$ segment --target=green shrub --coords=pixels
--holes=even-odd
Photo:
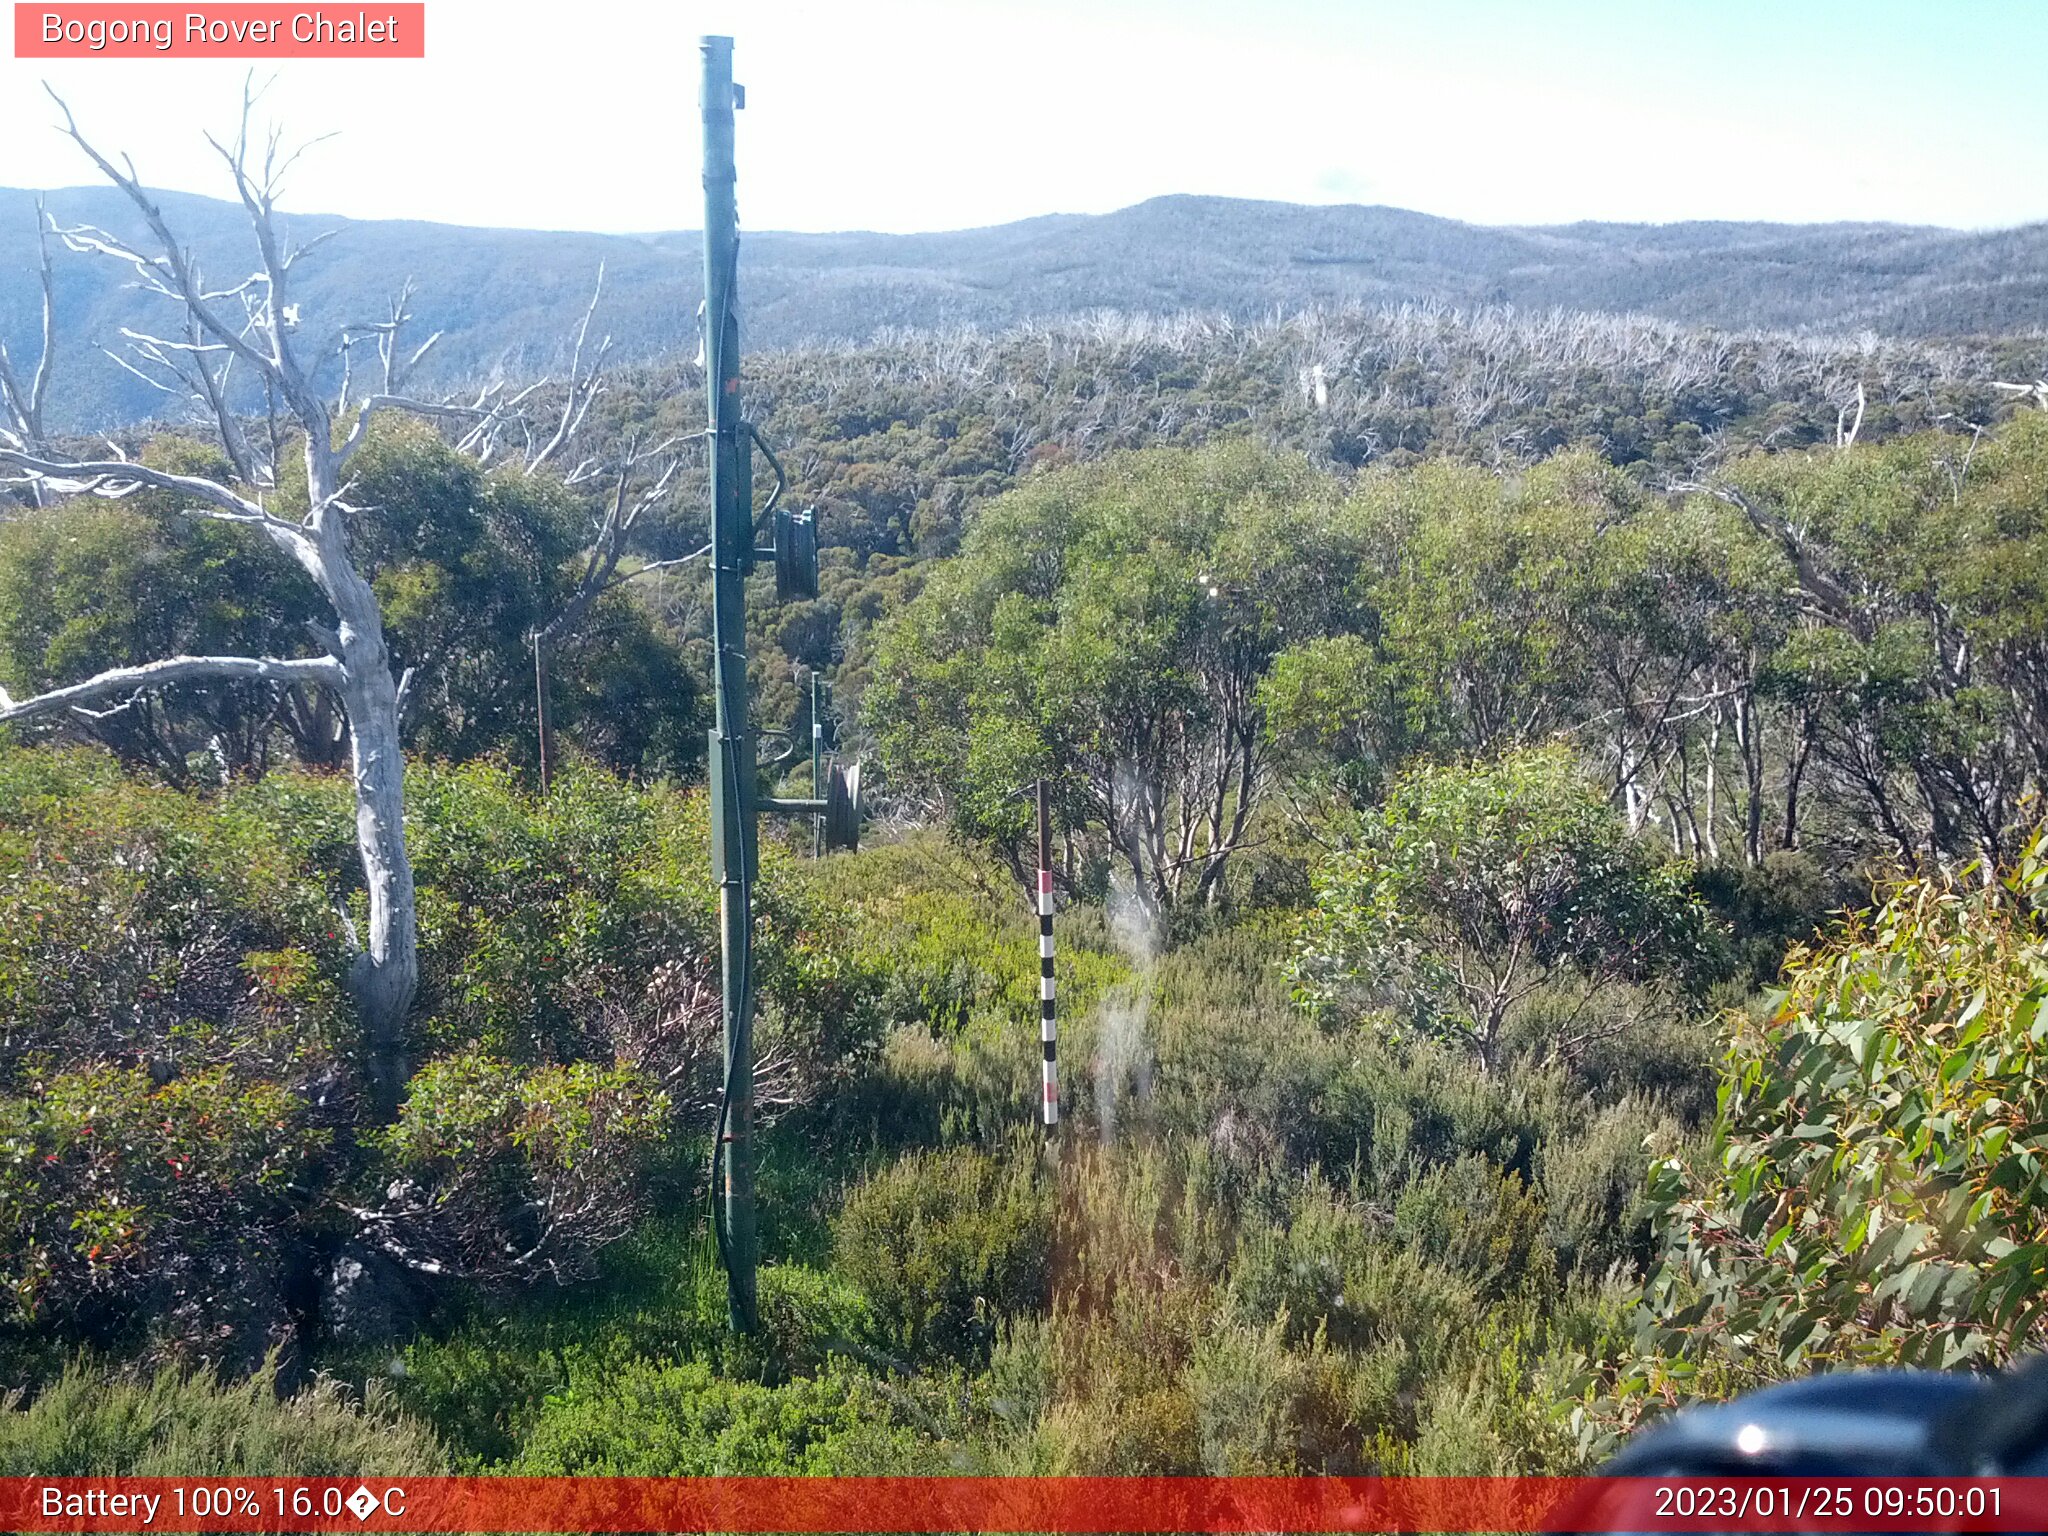
[[[1203,1468],[1203,1441],[1198,1406],[1184,1383],[1162,1373],[1151,1385],[1106,1400],[1068,1399],[1055,1404],[1038,1427],[1036,1463],[1044,1476],[1197,1476]]]
[[[1812,945],[1834,913],[1867,900],[1867,889],[1857,892],[1853,880],[1828,873],[1809,853],[1776,849],[1757,867],[1726,863],[1700,865],[1694,872],[1692,885],[1721,923],[1710,935],[1707,969],[1751,989],[1773,985],[1785,958],[1793,946]]]
[[[596,1281],[575,1290],[513,1299],[512,1305],[476,1310],[441,1337],[419,1338],[407,1345],[393,1376],[400,1403],[436,1428],[466,1471],[478,1471],[514,1460],[554,1396],[580,1383],[598,1382],[646,1361],[700,1361],[723,1377],[775,1386],[829,1371],[867,1334],[867,1308],[860,1294],[839,1278],[791,1264],[768,1262],[758,1271],[759,1334],[735,1337],[727,1328],[725,1279],[701,1230],[681,1220],[650,1221],[601,1256]]]
[[[528,1331],[506,1328],[500,1320],[481,1320],[446,1339],[418,1339],[407,1346],[391,1371],[393,1395],[408,1412],[429,1425],[449,1449],[456,1470],[470,1475],[515,1456],[549,1394],[567,1381],[559,1350],[548,1349]]]
[[[656,1144],[704,1127],[719,1079],[714,924],[702,798],[568,768],[550,797],[532,796],[500,765],[408,764],[408,818],[422,913],[422,981],[407,1048],[421,1069],[395,1126],[364,1126],[347,974],[364,907],[345,781],[290,771],[200,794],[130,782],[100,753],[0,748],[0,1104],[0,1279],[28,1333],[0,1339],[15,1359],[77,1341],[122,1353],[150,1344],[250,1367],[295,1327],[280,1288],[321,1267],[335,1242],[362,1243],[424,1275],[514,1282],[574,1276],[643,1209]],[[761,1098],[780,1110],[812,1104],[870,1057],[879,1040],[878,973],[852,946],[831,902],[792,878],[787,855],[765,851],[760,896],[758,1047],[774,1069]]]
[[[1356,838],[1329,856],[1317,876],[1317,906],[1305,919],[1292,968],[1305,1003],[1341,1014],[1382,1013],[1389,1024],[1469,1050],[1483,1072],[1503,1065],[1503,1034],[1519,1001],[1541,984],[1563,984],[1590,990],[1688,977],[1704,956],[1706,925],[1677,865],[1660,863],[1638,843],[1561,746],[1514,751],[1491,763],[1414,768],[1396,784],[1381,807],[1361,817]],[[1546,1055],[1569,1062],[1594,1038],[1588,1022],[1567,1014],[1545,1042]]]
[[[1229,1270],[1228,1293],[1232,1310],[1249,1325],[1279,1324],[1285,1328],[1285,1342],[1297,1343],[1322,1331],[1338,1343],[1353,1344],[1369,1342],[1373,1329],[1355,1310],[1351,1280],[1378,1255],[1378,1246],[1358,1212],[1340,1206],[1327,1190],[1316,1188],[1306,1193],[1283,1222],[1251,1221],[1242,1228]]]
[[[321,1381],[293,1396],[279,1397],[269,1369],[229,1386],[211,1376],[166,1370],[151,1377],[133,1377],[75,1363],[26,1403],[17,1395],[0,1404],[0,1476],[24,1477],[285,1475],[311,1477],[436,1475],[449,1469],[432,1434],[397,1411],[386,1392],[373,1385],[358,1403],[332,1381]]]
[[[1318,1340],[1302,1351],[1289,1351],[1282,1339],[1282,1324],[1277,1323],[1260,1330],[1236,1323],[1203,1333],[1186,1372],[1201,1434],[1202,1470],[1212,1476],[1283,1475],[1355,1475],[1366,1470],[1354,1395],[1347,1364]]]
[[[825,860],[806,873],[808,887],[842,903],[885,980],[880,1006],[891,1023],[915,1023],[941,1036],[959,1031],[976,1012],[991,1006],[1013,1014],[1036,1004],[1036,929],[1012,877],[937,833],[921,832],[848,858]]]
[[[17,1321],[65,1335],[116,1337],[133,1347],[146,1332],[248,1368],[291,1327],[280,1293],[281,1261],[300,1220],[295,1186],[308,1176],[329,1137],[310,1122],[305,1100],[277,1084],[241,1079],[226,1066],[200,1069],[158,1086],[146,1069],[99,1066],[52,1075],[0,1103],[0,1267]]]
[[[1793,951],[1781,1000],[1765,1020],[1735,1016],[1713,1141],[1695,1161],[1670,1156],[1657,1165],[1651,1186],[1666,1250],[1648,1293],[1644,1355],[1623,1382],[1625,1400],[1737,1386],[1827,1364],[1993,1365],[2040,1345],[2048,1309],[2048,1245],[2041,1240],[2041,1167],[2033,1130],[2048,1119],[2048,940],[2040,914],[2048,883],[2048,835],[2037,835],[2010,876],[1987,884],[1973,870],[1912,881],[1822,949]]]
[[[1427,1370],[1439,1362],[1481,1304],[1474,1280],[1437,1266],[1373,1228],[1360,1213],[1339,1205],[1327,1190],[1310,1189],[1284,1220],[1254,1224],[1241,1233],[1225,1290],[1230,1314],[1251,1327],[1284,1321],[1286,1342],[1296,1347],[1318,1337],[1341,1349],[1410,1356],[1409,1370]]]
[[[273,826],[189,795],[126,780],[98,753],[0,749],[0,1009],[10,1049],[0,1055],[0,1093],[43,1071],[78,1069],[100,1061],[149,1064],[160,1076],[232,1062],[240,1072],[279,1078],[312,1076],[349,1043],[349,1024],[340,984],[344,947],[320,877]]]
[[[1482,1156],[1469,1156],[1420,1172],[1400,1194],[1394,1209],[1395,1235],[1428,1259],[1471,1277],[1484,1297],[1496,1300],[1521,1291],[1541,1296],[1554,1292],[1557,1277],[1556,1258],[1545,1239],[1546,1213],[1541,1194]]]
[[[1619,1265],[1635,1274],[1651,1260],[1654,1247],[1649,1210],[1645,1202],[1645,1169],[1654,1149],[1676,1145],[1679,1130],[1672,1121],[1641,1100],[1626,1100],[1596,1111],[1582,1128],[1571,1134],[1555,1133],[1542,1143],[1537,1160],[1539,1184],[1546,1207],[1546,1239],[1564,1270],[1594,1278]]]
[[[1527,1171],[1535,1147],[1554,1121],[1557,1081],[1526,1071],[1510,1082],[1475,1072],[1460,1052],[1422,1040],[1393,1045],[1367,1030],[1358,1032],[1304,1118],[1303,1133],[1317,1137],[1313,1145],[1329,1167],[1360,1163],[1382,1189],[1396,1190],[1414,1168],[1434,1166],[1469,1155],[1482,1155],[1508,1169]]]
[[[548,1278],[559,1284],[584,1274],[594,1251],[628,1233],[642,1210],[640,1191],[645,1162],[666,1133],[668,1103],[630,1069],[600,1067],[588,1062],[528,1069],[473,1053],[431,1061],[413,1076],[397,1122],[368,1138],[378,1156],[370,1175],[383,1192],[383,1204],[355,1212],[363,1237],[414,1267],[492,1285]]]
[[[918,1357],[985,1361],[1000,1320],[1047,1304],[1053,1204],[1030,1163],[1002,1163],[977,1151],[957,1149],[908,1156],[853,1189],[835,1226],[835,1269],[864,1292],[873,1311],[873,1328],[882,1347]]]
[[[703,1361],[672,1364],[640,1361],[582,1378],[549,1396],[525,1445],[501,1470],[516,1476],[694,1476],[855,1475],[888,1469],[916,1443],[914,1433],[891,1423],[890,1402],[865,1376],[841,1369],[775,1386],[720,1378]]]
[[[844,1278],[791,1264],[767,1264],[758,1271],[757,1297],[760,1326],[758,1340],[734,1341],[750,1352],[758,1349],[760,1370],[782,1377],[821,1371],[836,1351],[859,1347],[859,1341],[873,1335],[873,1319],[865,1296]]]

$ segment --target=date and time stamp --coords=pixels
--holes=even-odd
[[[587,1478],[226,1478],[0,1478],[0,1530],[31,1533],[282,1532],[765,1532],[1106,1532],[1137,1536],[1182,1532],[1550,1532],[1731,1533],[2048,1532],[2048,1478],[1670,1476],[1599,1478]]]

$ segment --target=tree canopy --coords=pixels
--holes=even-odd
[[[1628,838],[1625,828],[1564,752],[1553,748],[1520,751],[1481,766],[1422,767],[1405,776],[1317,871],[1314,910],[1305,920],[1292,970],[1306,998],[1321,1010],[1382,1010],[1396,1022],[1467,1048],[1484,1070],[1498,1068],[1511,1013],[1544,988],[1562,995],[1546,1021],[1545,1053],[1568,1060],[1629,1023],[1629,1011],[1597,1007],[1614,987],[1665,982],[1702,959],[1704,914],[1687,890],[1684,870]]]
[[[946,562],[877,641],[877,680],[867,695],[868,715],[905,786],[941,795],[954,826],[1020,860],[1029,818],[1017,795],[1039,776],[1053,780],[1063,828],[1100,835],[1100,846],[1083,854],[1153,907],[1215,900],[1229,857],[1244,844],[1273,777],[1260,683],[1286,646],[1341,631],[1353,617],[1352,580],[1363,550],[1339,523],[1337,487],[1299,458],[1233,442],[1195,451],[1161,450],[1039,476],[985,508],[952,561]]]

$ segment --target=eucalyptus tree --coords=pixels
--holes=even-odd
[[[1360,549],[1343,528],[1335,486],[1301,458],[1235,442],[1195,451],[1155,449],[1037,476],[985,507],[966,533],[960,555],[936,569],[920,594],[879,636],[876,675],[865,702],[896,784],[937,794],[957,831],[992,844],[1023,868],[1029,825],[1018,790],[1042,775],[1053,779],[1067,826],[1090,834],[1147,908],[1218,901],[1227,863],[1255,834],[1255,817],[1273,783],[1274,758],[1260,683],[1287,644],[1346,629]]]
[[[1792,622],[1767,668],[1767,689],[1797,718],[1812,765],[1803,776],[1855,817],[1904,863],[1981,857],[1989,868],[2010,855],[2048,761],[2048,594],[2039,575],[2048,545],[2048,428],[2029,410],[1988,433],[1935,432],[1815,454],[1754,457],[1732,465],[1705,489],[1732,507],[1781,555]]]
[[[1519,1007],[1542,991],[1554,996],[1543,1048],[1555,1059],[1570,1060],[1662,1004],[1657,991],[1704,957],[1705,916],[1686,888],[1683,866],[1655,859],[1559,746],[1518,750],[1481,764],[1421,765],[1400,778],[1381,806],[1363,814],[1316,872],[1316,905],[1302,926],[1291,969],[1304,997],[1316,1008],[1371,1015],[1455,1044],[1488,1073],[1501,1066],[1508,1025]]]

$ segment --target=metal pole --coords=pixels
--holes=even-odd
[[[819,673],[813,668],[810,679],[811,724],[811,797],[818,800],[824,796],[823,776],[823,726],[821,708],[821,681]],[[814,824],[813,858],[823,857],[824,821],[821,816]]]
[[[1048,781],[1040,777],[1036,786],[1038,862],[1037,901],[1038,905],[1041,994],[1042,1080],[1043,1123],[1049,1133],[1057,1126],[1059,1115],[1053,921],[1053,885]]]
[[[714,872],[720,887],[724,1079],[718,1135],[723,1177],[722,1257],[728,1274],[729,1323],[738,1332],[756,1328],[756,1240],[751,1133],[753,1114],[751,957],[755,766],[747,724],[744,580],[753,542],[751,498],[741,499],[752,461],[741,428],[736,277],[738,234],[735,188],[732,39],[708,35],[702,39],[702,86],[705,288],[704,345],[710,455],[716,716],[710,772],[719,780],[712,828]]]

